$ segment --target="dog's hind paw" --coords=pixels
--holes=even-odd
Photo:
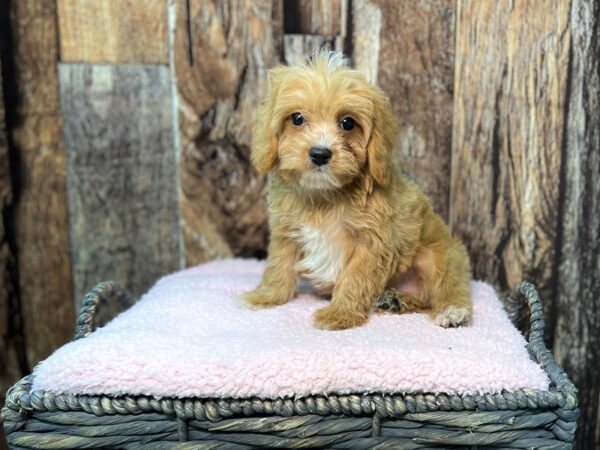
[[[450,305],[443,311],[437,314],[434,319],[435,324],[441,326],[445,328],[454,327],[458,327],[463,325],[467,325],[471,322],[472,314],[471,310],[469,308]]]

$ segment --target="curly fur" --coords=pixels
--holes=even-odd
[[[396,289],[404,311],[426,311],[440,326],[456,326],[468,323],[471,317],[470,282],[470,265],[465,247],[458,239],[451,236],[445,223],[433,210],[426,196],[392,167],[391,156],[397,136],[397,125],[387,97],[379,88],[369,82],[358,72],[347,67],[341,53],[320,52],[307,63],[291,67],[276,67],[269,72],[270,90],[257,115],[254,129],[251,159],[258,171],[272,174],[268,194],[271,236],[267,266],[260,285],[244,297],[253,307],[269,307],[285,303],[294,295],[299,278],[303,277],[324,294],[332,294],[331,304],[315,312],[315,325],[327,329],[342,329],[361,325],[366,321],[376,298],[387,289]],[[327,165],[316,166],[309,157],[309,149],[315,146],[328,147],[333,153]],[[352,130],[342,130],[340,120],[350,116],[356,124]],[[301,126],[293,125],[290,117],[299,111],[306,120]]]

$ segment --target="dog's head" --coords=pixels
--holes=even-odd
[[[381,90],[369,82],[358,72],[347,68],[343,54],[334,52],[319,52],[307,63],[299,66],[274,68],[269,72],[270,90],[258,112],[253,134],[252,151],[252,162],[261,174],[276,171],[281,177],[305,189],[326,191],[338,189],[359,178],[363,180],[370,190],[373,182],[383,186],[389,182],[391,154],[397,131],[397,126],[388,99]]]

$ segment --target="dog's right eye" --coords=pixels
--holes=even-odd
[[[304,118],[301,113],[296,112],[291,115],[291,119],[292,123],[296,126],[299,126],[303,124],[304,122]]]

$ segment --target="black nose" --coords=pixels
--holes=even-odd
[[[309,155],[313,163],[319,166],[327,164],[331,158],[332,154],[331,150],[327,148],[319,147],[312,147],[309,151]]]

